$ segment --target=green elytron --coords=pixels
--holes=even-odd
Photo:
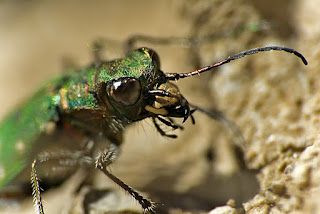
[[[190,116],[194,123],[192,113],[197,110],[205,113],[214,119],[229,121],[217,112],[208,112],[196,106],[190,104],[180,93],[178,88],[169,81],[192,76],[242,57],[264,51],[277,50],[292,53],[301,58],[304,64],[308,63],[301,54],[291,49],[277,46],[272,46],[249,50],[207,67],[188,73],[165,73],[161,71],[158,55],[152,50],[145,48],[134,50],[125,58],[106,62],[100,61],[81,70],[72,70],[62,76],[47,83],[30,99],[6,117],[0,125],[0,187],[4,190],[11,184],[18,184],[31,174],[31,180],[36,206],[39,213],[43,213],[38,176],[43,180],[50,180],[50,170],[42,167],[48,162],[52,162],[63,167],[70,168],[70,175],[78,166],[94,166],[99,169],[122,188],[137,200],[145,211],[154,212],[154,204],[110,173],[105,167],[114,162],[118,154],[118,149],[122,142],[122,134],[127,124],[147,118],[152,118],[155,126],[161,135],[169,137],[177,137],[165,133],[158,124],[160,122],[175,129],[180,127],[171,119],[175,117],[187,120]],[[54,172],[54,179],[59,178],[63,179],[66,173]]]

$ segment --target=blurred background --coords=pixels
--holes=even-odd
[[[124,44],[132,35],[143,35],[153,37],[201,38],[192,46],[178,44],[170,45],[160,45],[142,41],[137,43],[136,47],[146,46],[156,50],[160,57],[162,70],[166,72],[188,72],[213,63],[244,50],[262,46],[277,45],[293,48],[304,54],[311,64],[304,67],[299,58],[283,52],[262,53],[233,62],[211,72],[177,82],[181,92],[190,103],[209,109],[219,109],[239,127],[247,141],[242,142],[224,125],[200,113],[195,113],[196,125],[187,120],[184,131],[175,131],[179,138],[172,140],[159,135],[149,119],[136,123],[127,128],[120,158],[112,167],[112,172],[125,182],[160,204],[159,213],[206,213],[218,206],[233,212],[261,213],[267,211],[289,212],[296,210],[306,214],[310,209],[320,211],[312,201],[303,200],[313,194],[320,196],[312,190],[320,183],[312,177],[318,175],[317,158],[303,153],[307,147],[316,152],[319,122],[317,118],[319,101],[318,90],[318,67],[317,63],[319,34],[319,2],[315,0],[306,1],[298,0],[269,1],[255,0],[203,0],[149,1],[145,0],[97,1],[0,1],[0,93],[1,101],[0,118],[36,91],[38,87],[51,78],[63,74],[63,69],[71,63],[80,68],[90,64],[94,58],[89,48],[92,41],[102,38],[109,41],[103,48],[103,58],[110,59],[125,57]],[[140,213],[141,209],[134,201],[99,172],[93,174],[95,184],[77,191],[76,181],[83,176],[81,172],[60,187],[46,191],[43,195],[46,213],[113,213],[121,210]],[[34,213],[32,199],[28,196],[22,203],[10,205],[0,213]],[[95,199],[85,200],[89,193],[95,195]],[[303,164],[299,162],[304,154]]]

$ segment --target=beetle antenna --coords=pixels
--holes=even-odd
[[[288,48],[279,46],[268,46],[264,47],[258,48],[248,50],[237,54],[226,59],[209,66],[204,67],[200,69],[191,72],[185,73],[165,73],[165,77],[169,80],[177,80],[181,78],[185,78],[188,77],[205,72],[214,68],[230,62],[231,61],[250,55],[256,54],[260,52],[271,51],[273,50],[278,51],[283,51],[294,54],[295,55],[300,58],[305,65],[309,64],[308,63],[304,56],[300,53],[296,51],[293,49]]]
[[[194,109],[192,110],[196,111],[197,110],[205,114],[211,118],[213,119],[221,122],[229,128],[232,133],[236,136],[237,140],[237,145],[244,151],[245,151],[246,141],[239,127],[233,122],[228,118],[221,112],[217,110],[207,110],[195,105],[190,104]]]

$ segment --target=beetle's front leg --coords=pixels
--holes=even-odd
[[[112,143],[110,147],[109,148],[104,150],[104,152],[100,153],[96,161],[96,168],[97,168],[103,172],[109,178],[118,185],[124,190],[128,193],[136,200],[137,200],[144,210],[145,211],[151,213],[155,213],[154,211],[155,205],[151,200],[147,199],[130,186],[126,184],[118,178],[108,171],[106,167],[115,161],[118,155],[119,151],[117,146],[113,144]]]

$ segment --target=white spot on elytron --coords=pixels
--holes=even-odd
[[[6,175],[5,174],[5,170],[3,166],[1,164],[0,166],[0,179],[4,179]]]
[[[49,134],[53,134],[56,129],[56,123],[52,121],[48,122],[45,124],[45,130],[46,134],[51,135]]]
[[[26,147],[24,142],[21,140],[20,139],[17,143],[16,141],[15,148],[17,151],[17,152],[21,153],[25,151]]]

